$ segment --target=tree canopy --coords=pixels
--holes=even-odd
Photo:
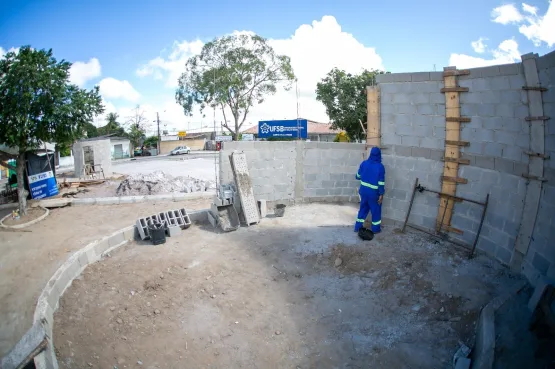
[[[21,213],[26,214],[26,200],[27,193],[24,189],[25,152],[37,148],[44,142],[55,142],[61,145],[70,143],[84,135],[87,123],[92,122],[93,117],[103,112],[103,107],[97,86],[90,91],[69,83],[69,70],[72,64],[63,60],[58,62],[53,56],[52,50],[37,50],[24,45],[16,52],[8,52],[0,62],[0,143],[13,148],[17,147],[19,152],[17,163],[18,191]]]
[[[186,62],[185,71],[180,77],[178,81],[179,86],[176,92],[176,100],[183,108],[186,115],[192,115],[194,106],[199,106],[202,113],[207,106],[221,110],[226,121],[223,125],[233,136],[236,141],[241,128],[250,110],[254,105],[262,103],[267,96],[275,94],[280,83],[286,91],[291,88],[291,83],[295,78],[289,57],[277,54],[264,38],[250,34],[240,34],[218,38],[204,45],[200,54],[191,58]],[[227,117],[232,118],[232,124],[227,124]]]
[[[316,93],[317,100],[323,103],[334,129],[341,129],[345,131],[349,137],[360,140],[365,138],[359,121],[366,122],[367,118],[366,107],[366,86],[375,85],[375,76],[385,72],[374,70],[364,70],[359,74],[351,74],[339,69],[334,68],[317,84]]]

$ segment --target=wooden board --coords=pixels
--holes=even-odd
[[[446,121],[453,122],[471,122],[471,118],[469,117],[446,117]]]
[[[515,243],[515,250],[510,265],[514,271],[520,271],[522,261],[527,255],[533,232],[538,212],[543,183],[539,179],[543,179],[544,158],[537,156],[530,156],[528,167],[528,175],[536,177],[538,180],[531,179],[527,186],[521,221],[517,237]],[[534,117],[544,117],[543,104],[543,99],[541,91],[546,91],[543,88],[531,86],[540,86],[540,82],[535,57],[531,57],[524,55],[522,65],[527,87],[526,87],[528,98],[529,116]],[[545,120],[540,120],[530,125],[530,151],[536,153],[545,154]]]
[[[469,90],[469,88],[465,87],[460,87],[456,86],[454,87],[446,87],[441,89],[442,94],[443,93],[456,92],[468,92]],[[454,76],[453,78],[455,78]]]
[[[454,75],[449,75],[444,77],[444,87],[441,92],[445,92],[446,108],[445,116],[446,116],[446,141],[460,141],[460,122],[455,119],[447,120],[447,118],[460,118],[460,102],[456,76]],[[457,161],[448,161],[451,159],[459,160],[460,156],[459,147],[445,144],[445,157],[443,176],[454,178],[458,177],[458,167],[459,165]],[[436,220],[436,231],[440,231],[443,226],[450,226],[454,205],[454,201],[448,201],[447,197],[441,197]],[[442,181],[442,188],[441,192],[452,196],[456,196],[456,182],[446,181]]]
[[[380,125],[380,91],[378,86],[368,86],[367,89],[367,138],[366,142],[367,148],[375,146],[380,147],[381,128]]]
[[[456,163],[464,165],[468,165],[470,164],[470,160],[469,159],[453,158],[447,157],[443,159],[445,160],[443,161]]]

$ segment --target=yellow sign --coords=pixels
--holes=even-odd
[[[179,137],[186,137],[186,131],[179,131],[178,134]]]

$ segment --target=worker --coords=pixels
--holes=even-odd
[[[371,212],[371,231],[378,234],[381,230],[381,206],[385,189],[385,169],[381,161],[381,150],[377,147],[373,147],[370,153],[370,157],[366,160],[362,162],[356,175],[356,177],[360,182],[359,192],[361,200],[360,207],[354,229],[356,233],[362,228],[368,213]]]

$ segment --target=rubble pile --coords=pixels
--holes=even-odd
[[[184,193],[199,192],[203,192],[211,189],[215,189],[215,181],[180,176],[174,177],[161,171],[156,171],[149,174],[141,174],[131,175],[121,182],[116,191],[117,196],[151,195],[167,193],[186,192]]]

